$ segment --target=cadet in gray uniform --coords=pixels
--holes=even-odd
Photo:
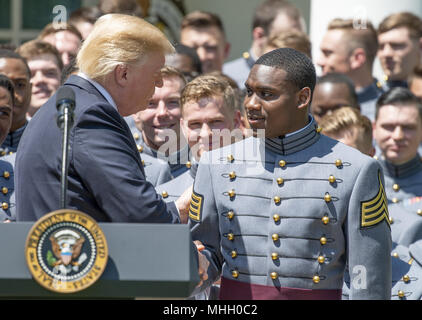
[[[15,221],[15,208],[16,210],[14,191],[14,164],[15,154],[11,155],[6,155],[0,159],[0,207],[1,205],[0,214],[0,223],[6,221]],[[15,101],[15,91],[13,83],[10,78],[0,73],[0,144],[4,141],[11,127],[12,121],[12,112]]]
[[[385,188],[387,196],[389,202],[396,203],[417,196],[422,196],[422,165],[420,156],[417,151],[418,147],[422,140],[422,101],[405,88],[397,87],[390,90],[381,96],[377,103],[376,112],[376,118],[374,126],[374,137],[381,153],[378,157],[385,176]]]
[[[165,183],[169,181],[173,178],[172,176],[170,167],[166,161],[156,158],[146,154],[142,154],[141,159],[145,172],[147,182],[148,180],[153,186],[157,186],[161,184]]]
[[[351,299],[389,299],[391,294],[391,237],[382,171],[377,161],[356,150],[320,134],[320,130],[308,112],[310,102],[316,79],[314,66],[309,58],[294,49],[280,48],[265,54],[257,60],[246,82],[247,94],[245,101],[249,122],[258,135],[202,155],[194,184],[189,219],[193,240],[200,240],[206,248],[198,255],[205,255],[209,259],[208,279],[198,291],[210,284],[222,273],[220,299],[340,299],[344,272],[347,264],[352,278]],[[260,129],[265,130],[265,139],[260,133]]]
[[[160,70],[163,78],[163,87],[155,89],[154,94],[149,102],[149,106],[144,110],[133,115],[135,127],[132,126],[132,133],[141,155],[147,154],[151,156],[168,162],[170,167],[172,176],[176,177],[189,169],[185,166],[189,159],[189,148],[180,131],[180,95],[186,81],[182,73],[173,67],[166,66]]]
[[[162,195],[165,201],[173,201],[179,197],[178,194],[193,184],[201,154],[205,151],[209,151],[224,145],[218,144],[209,144],[215,136],[215,142],[230,143],[232,139],[220,139],[217,132],[225,129],[232,134],[233,129],[239,128],[240,124],[240,117],[239,113],[235,113],[236,97],[235,93],[228,82],[222,77],[209,75],[204,75],[196,78],[187,84],[182,91],[181,100],[181,127],[186,140],[189,144],[190,150],[197,150],[191,158],[193,159],[187,163],[189,170],[172,180],[156,188],[158,193]],[[240,130],[238,135],[242,136]]]

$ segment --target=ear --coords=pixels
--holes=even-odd
[[[265,37],[266,35],[264,29],[261,27],[255,27],[252,32],[253,39],[254,41],[259,40]]]
[[[184,120],[182,116],[179,121],[180,121],[180,127],[182,131],[183,136],[185,137],[186,141],[188,141],[188,137],[187,130],[184,124]]]
[[[355,70],[363,66],[366,62],[366,54],[364,49],[362,48],[356,48],[351,54],[349,58],[350,66],[352,70]]]
[[[224,50],[224,57],[225,61],[229,56],[231,47],[231,44],[228,42],[226,42]]]
[[[129,69],[128,71],[128,66],[122,64],[118,64],[114,69],[114,79],[117,85],[121,86],[122,87],[126,87],[128,80],[128,75]]]
[[[308,108],[309,105],[310,107],[311,93],[311,89],[308,87],[303,87],[297,94],[297,108],[300,109]]]
[[[233,122],[234,124],[234,128],[238,128],[243,129],[243,124],[241,120],[241,114],[240,110],[235,110]]]

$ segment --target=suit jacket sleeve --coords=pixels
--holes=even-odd
[[[90,107],[77,119],[73,136],[72,151],[73,163],[85,186],[94,197],[98,205],[106,214],[112,222],[138,222],[161,223],[178,223],[180,220],[174,203],[167,204],[157,195],[153,186],[145,179],[145,175],[135,143],[123,124],[121,119],[116,110],[107,104],[97,104]]]
[[[387,202],[385,195],[383,172],[376,160],[370,159],[369,163],[363,164],[355,182],[351,195],[349,206],[348,216],[346,224],[348,267],[350,278],[350,299],[390,299],[391,295],[391,279],[392,275],[391,264],[391,246],[392,248]]]
[[[209,161],[206,152],[201,157],[194,183],[193,192],[189,217],[189,224],[192,236],[192,240],[200,240],[206,248],[202,252],[207,258],[210,263],[208,270],[208,279],[201,287],[194,291],[195,294],[203,290],[217,280],[220,275],[223,262],[223,258],[220,251],[219,217],[214,195],[214,191],[211,174]]]

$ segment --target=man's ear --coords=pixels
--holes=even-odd
[[[311,89],[308,87],[303,87],[297,94],[297,108],[299,109],[308,108],[309,105],[310,107],[311,93]]]
[[[128,66],[127,66],[123,64],[118,64],[114,69],[114,77],[116,84],[122,87],[124,87],[127,85],[128,79],[128,71],[129,73]]]
[[[349,58],[349,60],[350,66],[352,70],[355,70],[361,67],[365,64],[367,59],[365,51],[363,48],[358,48],[354,49]]]

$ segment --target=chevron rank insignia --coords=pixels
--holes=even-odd
[[[189,212],[189,216],[193,221],[200,222],[201,218],[203,201],[204,196],[197,193],[193,190],[190,205]]]
[[[382,173],[378,172],[379,184],[379,191],[375,197],[365,202],[361,202],[361,228],[370,227],[374,226],[381,222],[385,219],[390,226],[388,209],[387,200],[385,195],[385,191],[382,182],[381,178],[381,174]]]

